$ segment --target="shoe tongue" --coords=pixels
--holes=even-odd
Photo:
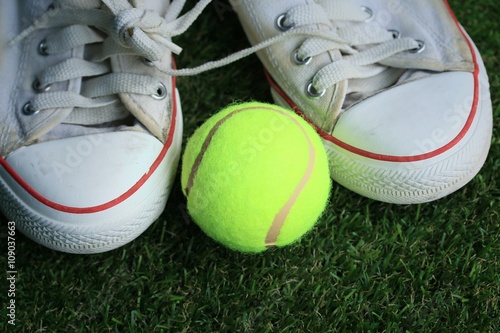
[[[164,75],[161,71],[155,68],[171,68],[171,56],[170,52],[165,52],[163,59],[154,63],[154,67],[150,67],[146,65],[136,56],[129,56],[123,55],[113,57],[111,60],[113,72],[117,73],[122,71],[128,73],[142,75],[148,75],[158,81],[159,87],[161,83],[166,90],[166,96],[162,99],[155,99],[154,96],[128,93],[123,93],[119,94],[120,100],[128,111],[150,132],[162,142],[166,139],[169,127],[171,114],[169,111],[173,106],[171,106],[173,90],[170,76]]]
[[[164,86],[167,91],[167,96],[161,100],[157,100],[151,96],[127,93],[119,94],[120,100],[128,111],[149,131],[163,143],[166,138],[170,122],[170,114],[172,95],[172,88],[171,77],[162,73],[162,71],[172,68],[172,63],[171,52],[165,51],[161,60],[155,62],[150,66],[137,56],[121,55],[113,56],[110,60],[113,73],[126,73],[151,76]],[[157,0],[133,0],[131,2],[134,7],[157,11],[162,18],[166,15],[169,5],[169,1]]]
[[[147,66],[139,56],[123,55],[117,55],[110,58],[110,68],[113,73],[127,73],[150,76],[163,83],[167,90],[167,97],[160,103],[149,95],[129,94],[119,94],[115,102],[95,110],[68,108],[61,108],[52,111],[46,110],[44,113],[50,121],[43,120],[43,127],[36,124],[38,117],[32,117],[32,124],[27,124],[25,127],[29,133],[28,137],[38,138],[42,136],[52,137],[57,136],[59,124],[66,128],[73,127],[77,129],[81,127],[98,128],[103,124],[115,124],[112,126],[120,126],[120,124],[130,123],[128,119],[131,114],[150,132],[161,141],[164,141],[168,133],[169,113],[172,89],[171,78],[161,73],[161,69],[170,69],[172,64],[171,52],[165,52],[163,59],[154,63],[154,66]],[[169,5],[169,1],[153,0],[132,0],[131,3],[134,7],[157,11],[161,16],[165,15]],[[69,91],[77,94],[81,94],[82,84],[82,77],[60,83],[61,87],[53,87],[54,90]],[[101,46],[88,45],[84,47],[74,48],[70,56],[74,58],[85,58],[93,52],[92,48]],[[110,96],[110,101],[114,98]]]
[[[148,95],[125,93],[119,94],[116,102],[111,104],[106,107],[102,107],[94,112],[89,110],[73,110],[64,121],[66,123],[72,123],[80,125],[96,125],[114,122],[118,125],[122,122],[131,114],[149,131],[161,141],[165,140],[169,122],[169,104],[171,93],[171,86],[170,82],[166,82],[168,77],[159,73],[158,69],[171,69],[171,54],[166,51],[163,59],[154,63],[154,66],[150,66],[140,57],[133,55],[114,55],[110,59],[112,73],[127,73],[132,74],[145,75],[153,77],[163,84],[167,89],[168,94],[161,104],[152,97]],[[151,10],[155,11],[163,17],[166,13],[169,6],[169,2],[160,0],[131,0],[131,4],[136,8]],[[86,52],[91,51],[92,45],[88,45]]]

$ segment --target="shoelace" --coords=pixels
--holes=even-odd
[[[96,115],[91,123],[96,124],[114,120],[122,114],[119,108],[112,106],[117,103],[116,94],[127,93],[150,95],[154,98],[161,99],[166,97],[166,88],[151,76],[125,73],[114,73],[105,60],[116,55],[137,55],[149,63],[160,60],[167,50],[178,54],[183,49],[171,42],[170,38],[182,34],[199,15],[210,0],[200,0],[189,12],[178,18],[186,0],[176,0],[171,3],[166,17],[162,17],[156,12],[133,7],[127,0],[65,0],[55,2],[51,9],[15,38],[10,44],[16,44],[39,29],[61,28],[39,44],[39,52],[47,55],[61,53],[80,46],[99,43],[101,47],[97,48],[89,59],[70,58],[39,73],[33,88],[39,92],[25,107],[25,114],[32,114],[42,110],[58,108],[94,109],[105,110],[105,114]],[[67,91],[47,91],[49,87],[55,83],[62,82],[77,78],[88,78],[82,85],[80,94]],[[109,11],[101,10],[102,2],[108,7]],[[85,117],[88,126],[89,117]]]
[[[177,54],[181,51],[180,47],[171,42],[170,38],[182,34],[194,21],[211,0],[201,0],[189,12],[178,18],[186,0],[174,0],[165,19],[156,13],[133,7],[127,0],[68,0],[58,2],[56,7],[41,17],[31,26],[14,39],[12,43],[20,41],[39,29],[62,27],[60,31],[51,36],[40,45],[41,52],[58,53],[80,46],[95,43],[102,43],[102,49],[90,59],[70,59],[41,72],[36,83],[41,91],[53,83],[80,77],[92,77],[83,84],[80,94],[68,92],[48,92],[37,94],[29,104],[28,112],[63,107],[94,109],[105,109],[110,113],[107,120],[115,118],[109,106],[116,102],[114,95],[121,93],[132,93],[150,95],[155,98],[164,98],[165,89],[149,76],[123,73],[113,73],[103,61],[114,55],[123,54],[134,54],[150,61],[158,61],[166,48]],[[345,80],[374,77],[388,68],[382,64],[390,57],[404,51],[417,52],[422,48],[422,44],[411,38],[400,38],[395,32],[378,29],[367,31],[366,24],[370,19],[370,10],[342,0],[324,0],[296,7],[277,18],[276,24],[283,32],[272,38],[216,61],[211,61],[197,67],[165,70],[166,74],[177,76],[191,76],[227,65],[272,45],[297,36],[305,36],[307,40],[294,52],[297,63],[307,64],[311,58],[328,51],[338,52],[342,56],[319,70],[313,78],[307,90],[311,98],[321,97],[326,90]],[[92,26],[106,33],[107,37],[103,37],[87,26]],[[110,13],[100,10],[101,1],[109,7]],[[338,21],[346,24],[337,25]],[[325,29],[317,29],[318,25]],[[97,118],[103,122],[102,116]]]
[[[425,47],[423,43],[408,37],[402,38],[397,31],[385,30],[376,25],[368,26],[373,14],[369,8],[357,6],[355,3],[343,0],[323,0],[313,3],[295,7],[277,18],[276,24],[282,33],[253,46],[242,50],[220,60],[208,62],[197,67],[169,71],[170,75],[184,76],[195,75],[206,71],[224,66],[272,45],[294,37],[301,36],[307,37],[303,43],[295,52],[293,56],[298,64],[307,65],[313,57],[329,51],[337,52],[340,56],[328,65],[320,69],[312,79],[307,90],[308,94],[314,98],[322,96],[326,90],[345,80],[369,78],[379,75],[389,68],[383,64],[385,60],[401,52],[419,52]],[[393,83],[393,78],[389,77],[379,80],[379,86],[387,86]],[[324,29],[317,29],[318,25]]]

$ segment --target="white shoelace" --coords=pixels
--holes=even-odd
[[[368,26],[371,14],[368,8],[361,8],[354,3],[342,0],[323,0],[315,3],[300,6],[293,8],[283,16],[281,22],[283,33],[220,60],[208,62],[197,67],[169,71],[170,75],[185,76],[194,75],[229,64],[274,44],[299,36],[307,37],[295,54],[297,61],[306,63],[310,58],[329,51],[333,51],[343,55],[336,60],[319,70],[312,79],[313,92],[319,95],[326,90],[345,80],[368,78],[376,76],[388,68],[382,64],[385,60],[401,52],[417,52],[423,47],[418,41],[407,37],[401,39],[398,32],[381,29],[378,25]],[[389,77],[385,85],[392,85],[393,79]],[[321,30],[317,29],[318,25],[325,27]],[[385,82],[378,82],[383,86]]]
[[[160,17],[156,12],[135,8],[126,0],[66,0],[56,2],[55,8],[44,14],[10,43],[16,43],[38,30],[57,27],[62,29],[45,39],[42,51],[49,54],[63,52],[78,46],[100,43],[99,51],[89,59],[69,59],[40,73],[37,84],[42,88],[58,82],[81,77],[92,78],[83,83],[80,94],[69,92],[44,92],[36,95],[29,105],[34,110],[40,110],[65,107],[104,110],[109,111],[117,100],[115,96],[120,93],[144,94],[159,97],[158,82],[145,75],[121,73],[113,73],[104,60],[119,54],[132,54],[154,61],[159,60],[166,49],[178,54],[182,50],[169,39],[181,35],[189,27],[211,0],[201,0],[189,12],[178,18],[186,0],[173,0],[165,17]],[[217,61],[212,61],[193,68],[167,70],[166,74],[177,76],[193,75],[224,66],[272,45],[297,36],[307,37],[296,53],[297,59],[303,61],[328,51],[338,52],[343,55],[318,71],[312,80],[313,91],[318,94],[344,80],[374,77],[388,68],[382,64],[384,60],[400,52],[417,50],[420,43],[410,38],[396,38],[392,32],[379,29],[366,31],[366,22],[371,16],[353,3],[340,0],[323,0],[316,3],[295,7],[282,18],[283,33]],[[111,12],[99,10],[103,1]],[[103,122],[103,116],[95,118]],[[323,30],[317,29],[318,25],[323,26]],[[96,32],[92,27],[105,34]],[[108,118],[117,117],[111,114]]]
[[[47,55],[61,53],[77,47],[91,44],[100,45],[93,53],[90,59],[71,58],[47,69],[38,74],[36,85],[40,93],[31,100],[28,112],[32,113],[47,109],[61,108],[93,109],[111,111],[117,108],[109,107],[117,102],[116,94],[127,93],[150,95],[156,98],[163,98],[166,91],[151,76],[126,73],[114,73],[105,61],[116,54],[136,55],[150,61],[159,61],[168,50],[178,54],[182,49],[171,41],[172,37],[183,34],[211,0],[201,0],[189,12],[178,18],[186,0],[174,0],[170,6],[166,17],[162,17],[154,11],[135,8],[126,0],[66,0],[55,2],[53,8],[40,17],[28,28],[19,34],[10,44],[16,44],[39,29],[61,28],[40,44],[39,51]],[[55,83],[76,78],[88,78],[82,85],[81,94],[65,91],[43,91]],[[108,114],[105,121],[111,121],[116,115]],[[97,123],[104,120],[102,115],[95,117]],[[102,2],[108,7],[109,11],[101,10]]]

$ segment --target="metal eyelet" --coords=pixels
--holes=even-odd
[[[275,24],[276,24],[277,29],[284,32],[289,30],[293,28],[294,26],[293,24],[289,25],[285,25],[285,21],[287,17],[287,15],[285,12],[277,17]]]
[[[165,98],[167,95],[167,90],[164,84],[160,82],[156,91],[156,93],[150,96],[157,100],[161,100]]]
[[[387,31],[392,34],[393,39],[398,39],[401,37],[401,33],[398,30],[391,29],[387,30]]]
[[[310,56],[303,59],[299,57],[298,53],[298,49],[294,51],[293,56],[292,58],[295,64],[300,65],[305,65],[309,64],[312,59]]]
[[[374,17],[374,13],[372,9],[366,6],[361,6],[361,10],[368,14],[368,18],[366,19],[365,20],[366,23],[370,22],[373,18]]]
[[[424,42],[420,40],[416,40],[417,44],[418,42],[418,47],[417,47],[408,51],[411,53],[421,53],[425,48],[425,42]]]
[[[41,110],[37,110],[33,108],[30,102],[29,102],[25,104],[22,109],[22,113],[27,116],[30,116],[38,113]]]
[[[154,65],[153,61],[152,61],[148,59],[143,57],[142,60],[143,64],[144,64],[149,67],[154,67]]]
[[[35,79],[32,84],[32,87],[35,92],[39,93],[49,91],[51,87],[51,85],[48,85],[42,86],[39,80],[37,79]]]
[[[38,53],[41,55],[46,56],[50,54],[47,51],[48,48],[46,43],[46,39],[44,39],[39,43],[38,48]]]
[[[326,91],[325,89],[320,91],[317,90],[313,85],[312,81],[307,85],[306,90],[307,96],[313,99],[317,99],[322,97],[325,93]]]

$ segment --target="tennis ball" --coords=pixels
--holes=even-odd
[[[261,252],[272,246],[282,246],[293,243],[310,230],[322,213],[327,203],[331,185],[326,152],[321,139],[310,124],[294,113],[278,106],[256,102],[249,102],[230,106],[214,115],[195,131],[187,143],[182,162],[181,180],[183,192],[187,199],[187,209],[192,218],[207,235],[232,249],[244,252]]]

